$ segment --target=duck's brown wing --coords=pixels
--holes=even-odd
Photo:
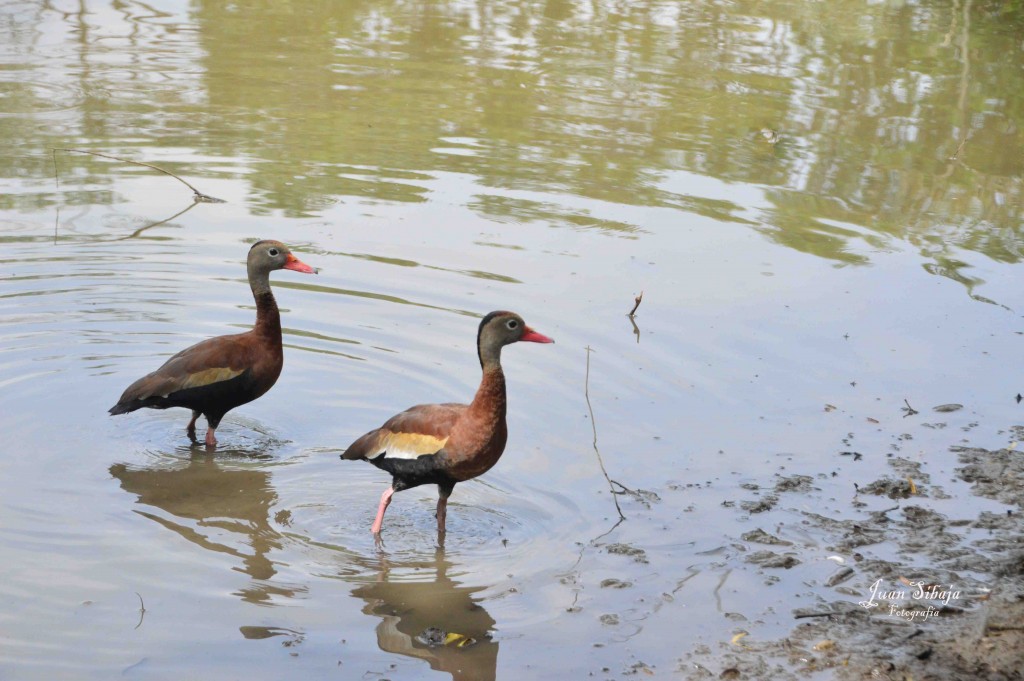
[[[463,404],[437,404],[417,405],[392,417],[381,427],[365,434],[350,445],[342,456],[343,459],[375,459],[379,457],[415,459],[421,456],[435,454],[443,448],[455,423],[468,407]]]
[[[173,402],[175,395],[187,390],[205,387],[228,381],[239,376],[257,364],[256,347],[248,333],[234,335],[217,337],[203,341],[183,350],[170,358],[157,370],[137,380],[126,389],[116,405],[109,410],[111,414],[126,413],[145,406],[159,406],[163,400]]]

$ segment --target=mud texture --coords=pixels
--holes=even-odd
[[[914,462],[894,457],[889,463],[892,473],[858,489],[859,495],[876,495],[898,500],[893,509],[871,513],[871,522],[854,522],[808,513],[807,519],[831,538],[830,550],[853,558],[824,582],[844,598],[794,610],[794,629],[783,639],[763,642],[732,641],[725,652],[699,649],[681,659],[678,670],[685,679],[812,679],[928,681],[1004,681],[1024,679],[1024,481],[1024,451],[958,448],[954,479],[968,483],[972,494],[1010,505],[1006,512],[980,511],[975,518],[950,519],[924,506],[928,498],[949,499],[942,490],[934,487]],[[747,560],[768,567],[789,567],[784,542],[760,529],[741,537],[752,544]],[[858,549],[894,539],[900,547],[899,558],[894,560],[868,559]],[[869,609],[861,605],[874,594],[842,585],[857,574],[861,585],[879,579],[878,605]],[[810,483],[791,479],[775,487],[773,496]],[[746,505],[747,513],[758,513],[760,502]]]

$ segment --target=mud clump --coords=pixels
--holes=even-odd
[[[623,555],[632,557],[635,562],[646,564],[648,561],[645,550],[623,543],[616,543],[605,546],[607,553],[612,554]]]
[[[892,499],[906,499],[912,497],[917,491],[909,479],[895,479],[885,477],[858,488],[858,492],[878,496],[886,496]]]
[[[744,541],[769,545],[774,545],[791,546],[792,542],[787,541],[770,534],[759,528],[753,531],[746,533],[740,536]]]
[[[766,550],[762,550],[749,555],[745,558],[746,562],[754,563],[764,568],[781,568],[788,569],[800,564],[801,561],[791,554],[779,554]]]

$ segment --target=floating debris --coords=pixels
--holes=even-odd
[[[963,408],[962,404],[951,403],[937,406],[933,408],[934,411],[943,413],[954,412],[959,410]]]
[[[436,627],[431,627],[426,629],[417,636],[416,640],[431,647],[448,646],[459,648],[469,647],[478,643],[475,638],[465,635],[452,632],[448,632]]]

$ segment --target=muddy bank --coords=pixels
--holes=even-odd
[[[705,646],[682,657],[678,669],[686,679],[808,679],[812,678],[922,680],[1014,680],[1024,678],[1024,535],[1020,514],[1024,509],[1024,454],[1013,449],[994,450],[955,448],[958,463],[952,479],[970,484],[970,493],[1011,506],[1003,512],[982,511],[971,517],[948,517],[929,508],[929,499],[950,499],[915,462],[896,457],[889,460],[890,473],[859,489],[852,505],[863,507],[868,496],[894,499],[893,507],[869,513],[866,521],[840,520],[806,511],[806,522],[825,532],[837,570],[822,583],[836,595],[834,599],[818,597],[813,605],[793,609],[793,631],[776,641],[750,641],[741,633],[715,650]],[[760,566],[770,581],[772,572],[798,563],[800,553],[787,550],[788,543],[761,529],[742,535],[750,550],[746,560]],[[772,508],[782,494],[803,488],[808,482],[794,475],[744,507],[751,514]]]

